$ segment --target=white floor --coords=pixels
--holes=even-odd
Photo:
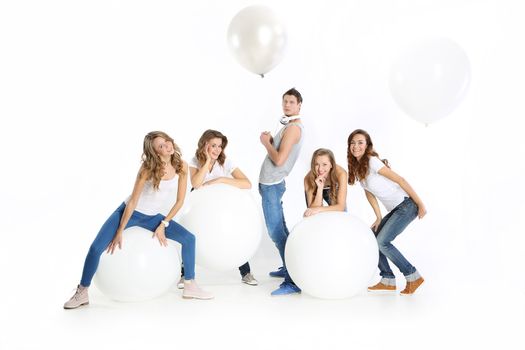
[[[418,293],[410,297],[395,295],[370,295],[365,292],[350,299],[333,301],[316,299],[304,294],[284,297],[271,297],[270,292],[279,285],[279,280],[268,277],[267,272],[275,266],[266,259],[252,260],[252,270],[261,283],[255,287],[241,284],[237,272],[219,273],[197,269],[200,283],[215,294],[216,298],[210,301],[183,300],[179,290],[174,289],[159,299],[140,303],[120,303],[109,300],[95,288],[90,289],[91,304],[87,307],[67,311],[62,309],[62,304],[69,296],[71,285],[66,286],[63,278],[45,288],[25,283],[23,277],[11,279],[10,283],[2,283],[2,301],[0,339],[0,349],[242,349],[443,349],[464,347],[470,349],[482,346],[486,349],[524,349],[522,332],[525,328],[525,294],[491,284],[470,285],[449,279],[425,276],[427,280]],[[57,277],[63,272],[59,270],[50,274]]]

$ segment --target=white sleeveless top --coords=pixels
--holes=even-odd
[[[177,198],[179,176],[176,174],[171,180],[161,180],[159,186],[158,190],[154,190],[152,180],[147,180],[141,193],[135,210],[147,215],[154,215],[159,214],[167,215],[175,203]],[[127,204],[131,196],[129,196],[125,202]]]

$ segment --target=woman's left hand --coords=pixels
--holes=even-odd
[[[427,211],[424,205],[422,204],[418,206],[418,218],[421,219],[426,215]]]
[[[167,247],[167,240],[165,234],[165,228],[163,224],[161,223],[157,228],[154,233],[152,237],[152,238],[156,237],[158,239],[161,246]]]
[[[318,208],[309,208],[304,212],[303,216],[306,217],[314,215],[320,212],[320,209]]]

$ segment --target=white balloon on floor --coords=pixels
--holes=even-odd
[[[324,212],[303,219],[293,229],[286,243],[285,256],[286,266],[291,277],[298,286],[306,293],[312,296],[325,299],[340,299],[350,297],[366,289],[377,267],[379,256],[376,239],[370,228],[355,216],[344,212]]]
[[[227,34],[227,39],[230,50],[238,62],[245,68],[252,72],[262,76],[279,64],[283,57],[287,41],[287,36],[285,28],[275,12],[271,9],[265,6],[259,5],[253,5],[243,9],[236,14],[230,23]]]
[[[196,236],[196,264],[213,270],[224,271],[235,269],[248,261],[255,253],[260,244],[262,228],[263,228],[261,213],[254,198],[249,190],[244,190],[225,184],[215,184],[202,187],[191,192],[186,199],[184,212],[178,222]]]
[[[116,249],[113,255],[104,252],[101,257],[98,269],[94,277],[95,286],[110,298],[119,301],[139,301],[152,299],[167,292],[180,276],[180,260],[178,252],[180,245],[170,240],[167,247],[163,247],[156,238],[152,238],[153,232],[139,227],[130,227],[123,231],[123,238],[122,249]]]
[[[455,42],[446,38],[430,38],[413,44],[409,47],[393,62],[390,72],[389,84],[391,95],[401,109],[413,118],[426,124],[431,123],[451,113],[460,103],[466,95],[470,83],[471,73],[470,64],[467,56],[463,49]]]

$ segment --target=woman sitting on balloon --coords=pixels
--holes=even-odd
[[[134,186],[132,193],[129,198],[116,209],[103,225],[91,246],[85,261],[81,280],[74,295],[64,305],[64,309],[72,309],[89,304],[88,288],[97,269],[101,255],[105,250],[109,253],[113,254],[116,248],[122,249],[124,245],[123,232],[127,227],[137,226],[150,230],[163,246],[167,246],[166,238],[179,242],[182,246],[182,259],[186,267],[183,298],[212,299],[213,295],[200,289],[194,280],[195,274],[195,236],[172,219],[183,205],[186,192],[187,176],[187,164],[182,160],[180,151],[174,140],[165,133],[160,131],[154,131],[147,134],[144,139],[142,161]],[[163,207],[176,201],[166,217],[159,213]]]
[[[335,163],[335,158],[332,151],[323,148],[319,148],[313,153],[311,161],[311,169],[304,178],[304,184],[306,200],[308,209],[304,213],[305,217],[326,211],[346,211],[347,179],[347,172],[340,166]],[[323,207],[323,199],[329,205]]]
[[[366,197],[373,209],[377,219],[371,227],[375,233],[379,249],[379,266],[381,278],[380,282],[367,289],[372,292],[387,292],[396,290],[396,284],[395,277],[388,263],[387,258],[395,264],[403,274],[407,281],[406,286],[400,295],[409,295],[414,293],[424,280],[419,273],[391,243],[416,217],[423,218],[426,214],[425,206],[417,194],[406,180],[389,168],[386,161],[381,161],[373,148],[373,144],[369,134],[365,130],[357,129],[348,136],[348,148],[347,152],[348,162],[349,184],[353,184],[358,180],[365,191]],[[378,203],[378,198],[389,212],[383,219]]]
[[[224,151],[228,143],[227,137],[218,131],[209,129],[202,134],[198,142],[198,146],[194,157],[190,160],[189,165],[191,183],[193,188],[197,189],[202,186],[221,183],[230,185],[242,189],[251,189],[251,183],[241,170],[227,157]],[[251,273],[250,264],[247,262],[238,268],[241,275],[241,281],[249,285],[257,285],[258,282]],[[183,285],[184,277],[182,277],[178,284],[179,288]]]

